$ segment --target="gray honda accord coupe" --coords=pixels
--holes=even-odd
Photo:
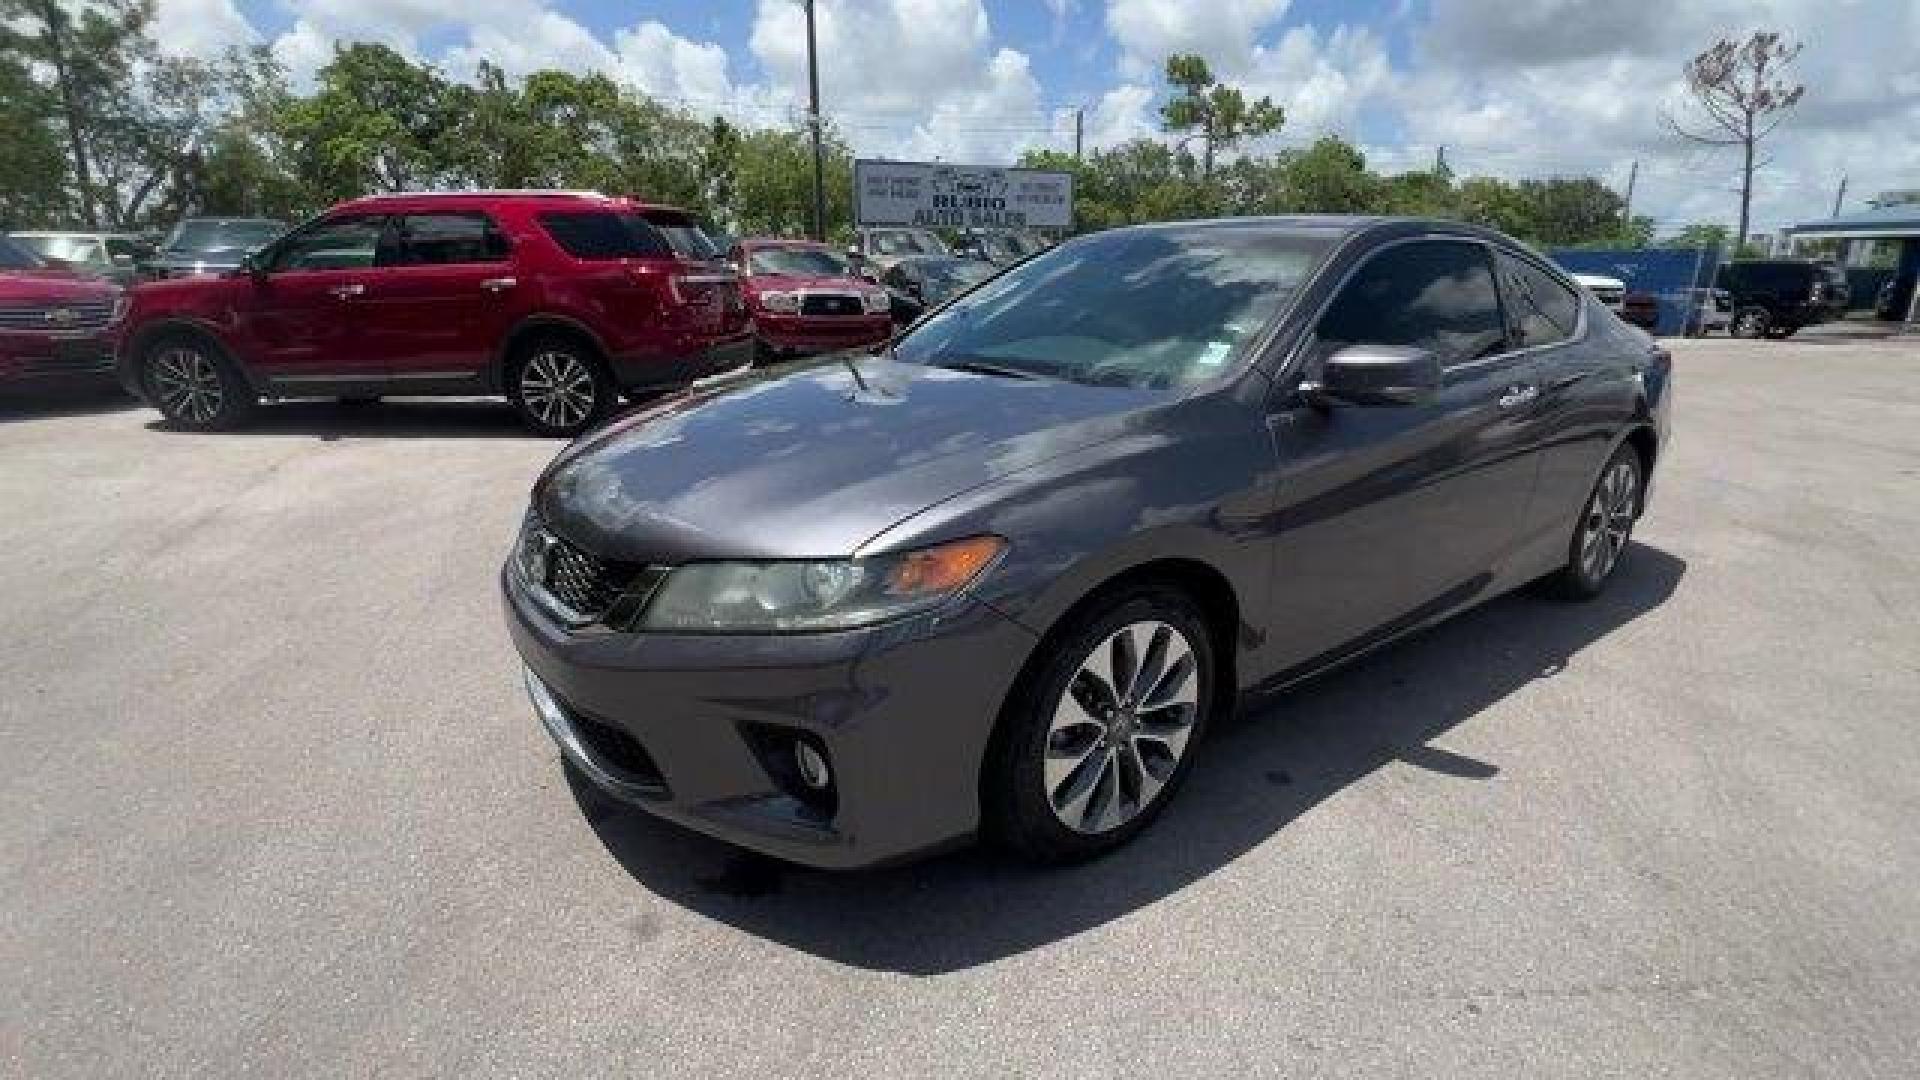
[[[611,796],[725,841],[795,862],[838,868],[892,861],[982,834],[1038,861],[1080,859],[1127,841],[1172,800],[1213,724],[1251,696],[1278,689],[1525,583],[1573,601],[1596,596],[1621,569],[1668,432],[1670,357],[1534,252],[1495,232],[1450,222],[1299,216],[1151,225],[1082,236],[1007,271],[934,309],[884,352],[822,358],[685,395],[633,414],[569,446],[540,477],[501,584],[531,703],[573,773]]]

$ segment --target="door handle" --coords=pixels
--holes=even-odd
[[[362,295],[366,289],[363,283],[346,283],[331,287],[327,290],[331,295],[340,299],[346,299]]]
[[[1501,396],[1498,400],[1498,404],[1501,409],[1510,410],[1526,405],[1537,399],[1539,395],[1539,389],[1531,384],[1510,386]]]
[[[498,277],[486,279],[480,282],[480,286],[483,290],[494,293],[502,292],[514,288],[517,284],[517,279],[513,277]]]

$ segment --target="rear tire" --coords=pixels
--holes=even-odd
[[[146,346],[141,359],[141,378],[149,399],[173,428],[198,431],[227,430],[242,424],[258,405],[258,396],[224,351],[207,339],[196,334],[166,334]]]
[[[506,372],[506,395],[526,426],[540,435],[574,437],[589,429],[612,410],[619,392],[600,357],[575,337],[545,334],[530,339],[516,350]]]
[[[1628,555],[1633,528],[1640,513],[1645,482],[1641,460],[1636,448],[1629,443],[1620,446],[1603,469],[1576,520],[1569,543],[1567,562],[1547,579],[1548,590],[1555,599],[1572,602],[1585,602],[1599,596]]]
[[[1148,583],[1102,598],[1042,643],[1038,666],[1021,680],[1005,705],[982,775],[983,817],[991,834],[1020,856],[1043,864],[1086,859],[1122,845],[1147,826],[1169,801],[1188,772],[1215,697],[1213,647],[1202,612],[1183,592]]]
[[[1772,315],[1766,308],[1755,305],[1751,305],[1737,310],[1729,326],[1730,337],[1756,339],[1766,337],[1773,325]]]

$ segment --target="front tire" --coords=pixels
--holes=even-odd
[[[526,426],[538,434],[569,438],[581,434],[611,411],[619,392],[598,356],[573,338],[541,335],[518,349],[507,373],[507,396]]]
[[[1184,780],[1216,693],[1211,637],[1198,607],[1182,593],[1165,587],[1145,586],[1110,596],[1076,617],[1066,630],[1042,645],[1048,655],[1009,697],[983,777],[983,809],[988,827],[999,840],[1021,856],[1040,863],[1069,862],[1094,856],[1123,844],[1148,825]]]
[[[1627,555],[1633,527],[1639,515],[1645,480],[1639,454],[1631,444],[1622,444],[1603,469],[1576,522],[1569,545],[1567,563],[1549,579],[1549,589],[1558,600],[1581,602],[1593,599],[1603,591]]]
[[[141,373],[149,398],[172,426],[187,430],[204,431],[232,429],[242,423],[258,404],[258,396],[232,362],[219,348],[198,335],[167,335],[150,344],[143,353]]]

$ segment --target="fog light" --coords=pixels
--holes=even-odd
[[[795,760],[800,779],[806,787],[814,791],[826,791],[832,782],[829,767],[823,755],[805,739],[796,739],[794,743]]]

